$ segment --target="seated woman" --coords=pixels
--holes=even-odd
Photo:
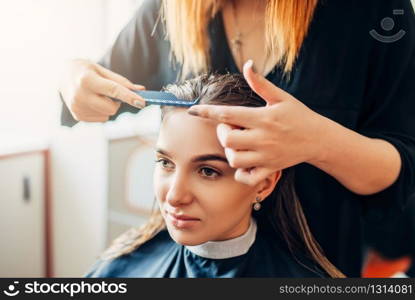
[[[327,259],[310,232],[299,201],[294,191],[293,174],[287,169],[273,174],[255,186],[249,186],[234,180],[235,170],[228,164],[224,151],[217,138],[216,132],[217,122],[189,115],[184,108],[172,107],[162,107],[162,122],[157,143],[157,157],[154,175],[154,186],[156,198],[159,207],[148,223],[138,229],[132,229],[115,240],[87,275],[89,277],[345,277]],[[239,75],[206,75],[185,82],[179,85],[170,85],[165,89],[177,97],[191,101],[198,98],[202,104],[260,107],[265,105],[264,101],[250,89],[243,77]]]

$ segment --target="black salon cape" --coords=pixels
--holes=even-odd
[[[368,196],[362,196],[355,194],[344,187],[332,177],[317,168],[305,163],[296,166],[296,189],[312,231],[331,261],[347,275],[355,277],[360,276],[362,261],[362,220],[374,227],[385,225],[391,216],[397,216],[414,190],[415,178],[415,22],[413,10],[409,0],[321,0],[289,81],[284,79],[278,66],[266,77],[276,85],[290,93],[313,110],[365,136],[386,140],[396,147],[402,157],[402,169],[396,182],[384,191]],[[159,1],[146,0],[121,33],[113,46],[99,63],[137,83],[145,85],[147,89],[159,90],[164,85],[175,82],[180,68],[169,61],[169,42],[164,39],[165,34],[160,22],[151,36],[159,12]],[[211,52],[211,69],[219,73],[238,72],[226,40],[220,12],[210,24]],[[406,32],[403,38],[393,43],[383,43],[375,40],[369,33],[372,29],[385,36],[396,34],[400,29]],[[389,32],[382,29],[380,23],[386,16],[394,19],[395,27]],[[70,126],[77,123],[64,106],[62,116],[62,123]],[[137,112],[136,108],[124,104],[119,112]],[[393,15],[393,9],[403,9],[404,15]]]
[[[224,278],[259,277],[327,277],[326,273],[304,257],[296,256],[302,265],[294,259],[283,241],[274,234],[263,231],[258,227],[255,241],[246,254],[230,258],[220,259],[212,259],[199,256],[190,251],[184,246],[176,243],[170,236],[167,230],[161,231],[152,239],[145,243],[133,252],[110,261],[98,261],[86,275],[86,277],[96,277],[100,278],[117,277],[152,278]]]

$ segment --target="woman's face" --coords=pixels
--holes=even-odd
[[[224,151],[217,138],[216,131],[217,122],[189,115],[185,109],[176,109],[166,114],[162,123],[157,144],[157,161],[154,174],[154,187],[157,200],[171,237],[178,243],[186,245],[195,245],[210,241],[226,240],[242,235],[248,228],[253,204],[257,195],[264,199],[273,189],[277,180],[268,179],[255,186],[249,186],[235,181],[234,176],[235,169],[230,167],[225,156]]]

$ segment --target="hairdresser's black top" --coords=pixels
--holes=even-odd
[[[128,254],[112,260],[98,261],[86,275],[86,277],[128,277],[151,278],[231,278],[250,277],[327,277],[326,273],[308,259],[298,254],[294,257],[289,251],[286,243],[278,236],[258,226],[258,230],[256,234],[255,239],[245,254],[237,255],[230,255],[220,258],[206,258],[211,256],[208,250],[199,255],[200,251],[190,250],[186,247],[175,242],[170,236],[167,230],[161,231],[153,238],[142,245],[134,251]],[[211,249],[217,253],[219,249]],[[227,245],[233,248],[235,244]]]
[[[387,1],[369,0],[364,1],[354,0],[345,1],[321,0],[293,71],[290,81],[284,81],[280,68],[275,68],[266,78],[290,93],[315,111],[355,131],[367,136],[386,140],[396,147],[402,157],[402,170],[396,182],[384,191],[368,196],[359,196],[346,189],[333,178],[322,171],[306,163],[296,166],[296,188],[305,211],[310,227],[331,261],[349,276],[359,276],[362,260],[362,216],[372,226],[380,226],[387,223],[388,218],[397,215],[414,191],[415,176],[415,19],[410,0],[391,0]],[[150,89],[159,89],[164,85],[175,82],[179,67],[173,67],[169,60],[169,42],[165,40],[162,25],[158,25],[153,36],[151,33],[158,17],[159,1],[149,0],[144,2],[134,18],[124,29],[111,49],[100,62],[104,66]],[[219,13],[210,25],[212,70],[219,72],[238,72],[227,43],[222,20]],[[368,33],[374,29],[379,35],[390,36],[403,30],[407,33],[397,41],[390,43],[380,42]],[[387,32],[382,28],[381,20],[386,17],[394,18],[395,27]],[[61,118],[64,125],[71,125],[75,123],[65,107]],[[127,105],[123,105],[119,112],[138,110]],[[394,13],[393,9],[403,9],[403,15]]]

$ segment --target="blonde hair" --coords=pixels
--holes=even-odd
[[[116,239],[112,241],[111,245],[100,255],[100,259],[105,260],[109,260],[114,259],[118,257],[132,252],[146,242],[154,237],[158,233],[162,230],[166,228],[164,220],[159,209],[157,207],[153,212],[148,222],[140,227],[136,228],[131,228]]]
[[[191,74],[197,75],[209,71],[210,60],[209,53],[209,46],[208,23],[223,6],[225,2],[234,0],[163,0],[162,14],[166,27],[167,37],[171,44],[171,49],[174,59],[182,65],[182,79]],[[291,72],[300,49],[308,31],[318,0],[266,0],[265,24],[266,54],[276,58],[277,64],[281,66],[285,73]]]

